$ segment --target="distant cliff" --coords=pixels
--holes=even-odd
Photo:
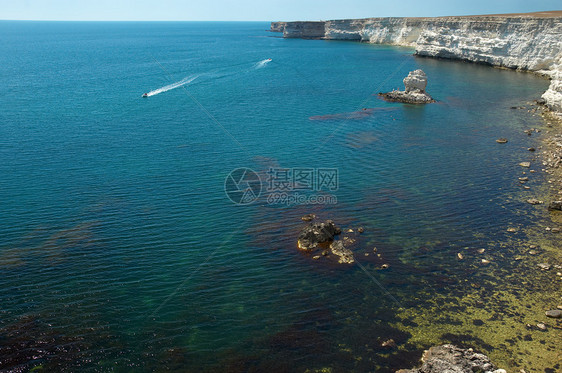
[[[463,60],[515,69],[539,72],[550,76],[552,80],[549,89],[543,96],[550,108],[562,114],[562,11],[521,14],[478,16],[421,18],[400,18],[396,17],[338,20],[311,22],[274,22],[271,26],[271,31],[283,32],[284,38],[303,38],[337,40],[352,40],[380,44],[402,45],[415,47],[415,55]]]
[[[271,24],[270,31],[275,32],[284,32],[285,27],[287,22],[271,22]]]

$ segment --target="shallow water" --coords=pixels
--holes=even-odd
[[[267,23],[74,23],[0,22],[0,79],[5,87],[0,93],[0,200],[3,204],[0,225],[0,347],[4,353],[0,369],[41,366],[48,370],[88,370],[295,371],[330,367],[334,371],[368,371],[389,372],[415,364],[424,348],[440,342],[467,343],[494,355],[506,366],[534,371],[510,355],[518,355],[521,345],[498,346],[511,337],[496,319],[527,320],[541,303],[528,299],[531,291],[549,292],[554,283],[539,287],[518,280],[529,274],[513,259],[526,238],[524,230],[536,218],[536,208],[522,203],[519,162],[533,157],[524,149],[537,143],[536,137],[521,136],[524,129],[543,125],[539,117],[509,108],[539,97],[549,82],[532,75],[471,64],[415,58],[411,49],[343,42],[282,39],[266,31]],[[339,180],[335,205],[268,205],[265,193],[253,205],[234,205],[224,193],[225,178],[234,168],[249,167],[264,177],[269,168],[337,168]],[[299,217],[310,212],[336,221],[343,228],[365,227],[354,249],[359,265],[344,266],[298,253],[295,240],[303,223]],[[402,86],[402,78],[419,67],[429,76],[428,92],[439,102],[424,107],[381,102],[375,94]],[[185,83],[147,98],[140,95],[179,83]],[[380,344],[391,337],[398,348],[384,348]],[[522,306],[511,315],[505,309],[515,304]],[[510,139],[507,145],[494,142],[500,136]],[[516,234],[505,232],[508,226],[520,227]],[[479,263],[481,256],[493,262],[487,267]],[[366,107],[370,115],[351,115]],[[458,251],[468,259],[459,262]]]

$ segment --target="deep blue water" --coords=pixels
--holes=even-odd
[[[538,125],[538,119],[509,108],[539,97],[549,83],[532,75],[463,63],[415,58],[412,49],[345,42],[282,39],[264,23],[102,23],[0,22],[0,326],[1,370],[39,366],[48,370],[83,371],[175,370],[194,371],[296,371],[326,367],[339,371],[389,371],[414,364],[424,346],[408,344],[408,330],[415,327],[394,316],[399,307],[424,309],[423,298],[412,302],[414,294],[459,294],[454,282],[479,273],[449,269],[459,248],[487,246],[504,235],[508,224],[527,224],[532,215],[510,198],[521,190],[517,180],[522,152],[533,140],[519,136],[522,130]],[[224,193],[225,177],[242,166],[264,173],[269,167],[338,169],[337,204],[281,206],[268,204],[264,196],[249,206],[234,205]],[[302,215],[312,212],[345,228],[365,227],[355,251],[358,262],[391,294],[391,298],[358,266],[345,266],[313,259],[295,249]],[[419,67],[429,76],[428,90],[439,102],[422,107],[382,102],[375,93],[402,87],[402,78]],[[365,108],[383,108],[361,119],[312,120],[308,117],[355,112]],[[392,335],[401,348],[396,352],[365,347],[371,342]],[[184,86],[143,99],[141,95],[187,78],[195,79]],[[384,259],[363,256],[376,245]],[[508,145],[496,144],[498,137],[510,138]],[[391,265],[386,271],[376,270],[383,262]]]

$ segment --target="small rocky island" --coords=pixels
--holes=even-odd
[[[302,229],[299,235],[297,243],[297,247],[301,250],[309,253],[313,253],[317,250],[321,250],[321,255],[325,257],[332,256],[336,258],[339,264],[351,264],[355,262],[353,252],[349,249],[348,245],[356,241],[349,237],[346,237],[342,240],[335,240],[336,236],[340,235],[342,231],[332,220],[318,223],[310,223]],[[308,215],[302,218],[305,222],[314,219],[314,215]],[[320,255],[314,255],[312,259],[320,259]],[[348,230],[348,232],[353,233],[353,230]]]
[[[411,72],[403,81],[405,86],[405,91],[394,90],[387,93],[378,93],[385,100],[391,102],[399,102],[413,104],[426,104],[436,102],[425,90],[427,85],[427,77],[423,70],[419,69]]]

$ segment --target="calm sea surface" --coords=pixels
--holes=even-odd
[[[541,123],[524,110],[510,109],[539,97],[549,82],[532,75],[463,63],[414,58],[412,49],[346,42],[281,39],[266,23],[84,23],[0,22],[0,295],[0,371],[167,371],[301,371],[328,368],[335,372],[358,371],[388,372],[414,365],[424,347],[463,338],[441,330],[449,323],[465,322],[468,336],[477,325],[456,301],[478,290],[479,283],[492,290],[502,285],[489,268],[513,272],[509,251],[500,244],[509,225],[526,226],[533,217],[532,208],[518,202],[520,166],[534,140],[520,133]],[[267,169],[336,169],[338,188],[328,192],[338,203],[282,205],[267,202]],[[349,266],[297,252],[296,239],[306,213],[333,220],[344,229],[365,227],[354,248],[358,264]],[[387,103],[378,99],[376,93],[402,87],[402,78],[419,67],[429,76],[428,92],[439,101],[426,107]],[[262,175],[262,196],[251,205],[236,205],[224,194],[225,178],[233,169],[248,167]],[[474,258],[482,247],[494,263],[487,269],[457,260],[459,250]],[[470,342],[489,352],[491,343],[484,338]],[[421,315],[434,332],[404,314]],[[448,306],[437,311],[436,304],[432,299],[449,300]],[[398,346],[382,347],[382,342],[392,338]],[[511,141],[503,146],[494,141],[502,136]],[[304,195],[328,193],[312,190]]]

